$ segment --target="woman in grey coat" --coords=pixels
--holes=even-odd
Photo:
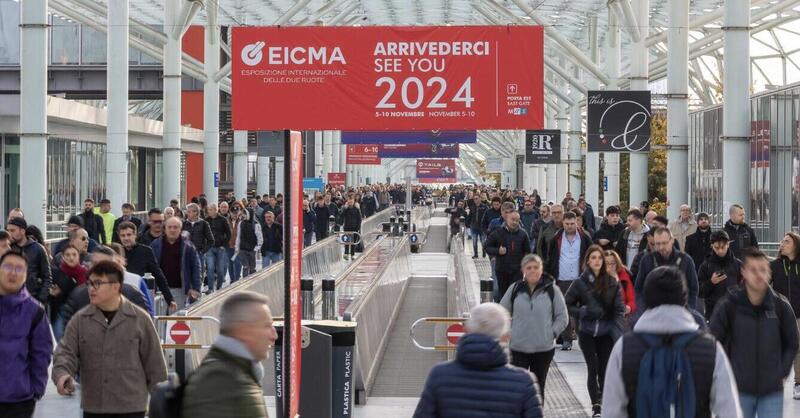
[[[528,254],[521,261],[523,278],[510,286],[500,302],[511,314],[512,322],[509,347],[512,355],[512,364],[535,373],[541,389],[542,400],[544,398],[544,390],[547,374],[554,355],[554,339],[563,332],[568,323],[568,314],[564,298],[553,277],[543,272],[543,261],[537,254]]]

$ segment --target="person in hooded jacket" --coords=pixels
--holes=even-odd
[[[769,286],[771,275],[768,258],[756,248],[750,248],[742,251],[742,271],[743,283],[740,289],[721,301],[712,315],[710,330],[726,350],[736,378],[744,418],[783,417],[783,384],[791,371],[793,362],[798,352],[798,329],[794,313],[788,301]]]
[[[789,302],[793,310],[798,327],[800,327],[800,234],[793,232],[788,232],[784,236],[780,244],[778,257],[770,262],[770,266],[772,274],[772,286],[775,291],[785,297]],[[794,379],[793,398],[796,400],[800,399],[800,351],[793,361],[794,369]]]
[[[529,371],[510,366],[506,346],[509,338],[510,318],[508,312],[500,305],[493,303],[486,303],[473,307],[465,324],[466,334],[459,339],[455,360],[439,364],[431,368],[413,418],[482,418],[486,417],[503,418],[543,418],[542,404],[535,376]]]
[[[756,235],[752,228],[745,222],[745,213],[744,209],[741,205],[735,204],[729,208],[729,220],[725,223],[724,228],[732,240],[731,245],[731,249],[736,257],[741,259],[741,252],[747,248],[758,248],[758,243]]]
[[[712,231],[710,225],[709,215],[703,212],[697,215],[697,228],[696,232],[686,237],[685,251],[693,260],[697,269],[699,269],[706,257],[711,251],[711,243],[710,239]]]
[[[537,254],[527,254],[522,260],[521,264],[523,279],[514,283],[503,296],[500,304],[511,313],[512,323],[509,347],[511,351],[513,365],[533,372],[539,384],[541,396],[544,402],[546,377],[555,352],[554,338],[562,333],[568,324],[569,320],[564,298],[553,277],[544,272],[542,259]]]
[[[633,262],[637,255],[647,250],[647,242],[646,233],[650,230],[649,226],[643,223],[643,214],[638,209],[634,208],[628,211],[627,218],[627,224],[615,245],[614,250],[627,268],[632,268]]]
[[[579,279],[574,281],[565,295],[565,301],[571,315],[575,316],[579,322],[578,341],[587,366],[587,385],[592,405],[593,418],[600,417],[602,396],[605,371],[614,343],[623,333],[625,308],[619,283],[612,277],[607,274],[603,248],[593,244],[585,253],[584,270]]]
[[[605,250],[614,249],[622,234],[625,229],[625,225],[621,221],[621,209],[617,206],[611,206],[606,209],[606,216],[599,228],[594,235],[594,243],[599,245]]]
[[[741,261],[733,256],[728,235],[725,231],[720,230],[712,233],[710,238],[712,249],[701,266],[698,272],[699,297],[705,298],[705,317],[710,320],[716,306],[724,298],[733,293],[738,289],[741,278],[740,272],[742,267]]]

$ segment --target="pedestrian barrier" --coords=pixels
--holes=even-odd
[[[453,351],[456,349],[458,340],[464,333],[463,325],[466,318],[453,317],[455,318],[443,317],[424,317],[415,321],[410,328],[410,337],[412,342],[418,349],[426,351]],[[434,341],[430,342],[422,343],[417,340],[417,328],[422,325],[426,325],[434,327]]]

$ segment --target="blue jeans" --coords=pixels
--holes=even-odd
[[[276,252],[265,251],[262,260],[262,268],[265,268],[269,266],[274,263],[280,262],[282,259],[282,253]]]
[[[313,231],[309,232],[305,232],[304,235],[304,242],[303,244],[304,248],[309,246],[312,244],[312,240],[314,233]]]
[[[242,266],[238,256],[235,260],[231,260],[235,253],[235,248],[225,248],[226,258],[228,261],[227,265],[228,267],[228,273],[230,277],[230,282],[233,283],[239,280],[241,276]]]
[[[60,342],[64,335],[66,326],[66,322],[63,316],[59,313],[58,313],[53,323],[52,328],[53,332],[56,342]]]
[[[228,264],[228,258],[226,249],[222,247],[215,247],[208,250],[205,255],[205,259],[207,268],[207,272],[209,291],[218,290],[223,286]]]
[[[744,418],[756,418],[783,418],[783,391],[766,395],[758,396],[749,395],[741,392],[739,394],[741,406]]]
[[[478,257],[478,241],[480,240],[482,245],[484,242],[483,231],[479,228],[470,228],[471,233],[472,237],[473,255]],[[485,254],[485,249],[484,252]]]

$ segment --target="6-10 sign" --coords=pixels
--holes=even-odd
[[[306,130],[413,130],[540,129],[543,124],[543,29],[535,26],[465,26],[461,27],[237,27],[233,29],[233,128],[251,130],[301,129]]]

